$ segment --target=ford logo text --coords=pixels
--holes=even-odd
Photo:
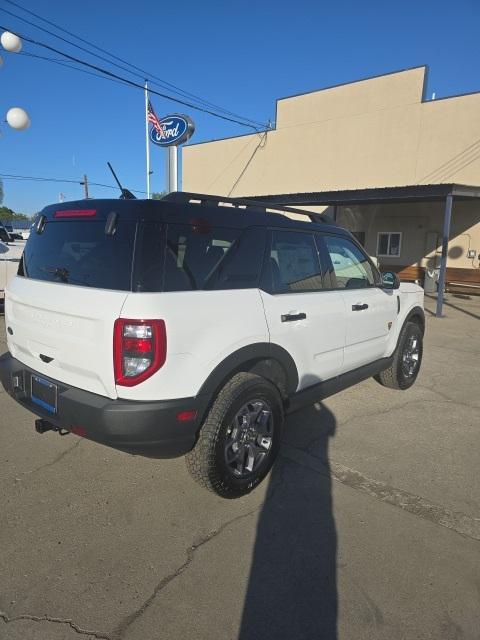
[[[160,129],[154,126],[150,129],[150,138],[153,143],[162,146],[170,146],[179,145],[185,142],[191,137],[195,130],[195,126],[193,122],[188,116],[182,115],[172,115],[159,119]]]

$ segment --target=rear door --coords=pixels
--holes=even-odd
[[[336,376],[342,367],[345,335],[344,301],[337,291],[324,291],[320,261],[313,233],[290,230],[272,230],[267,257],[264,281],[261,292],[271,341],[286,349],[295,361],[299,376],[299,390]]]
[[[359,246],[347,237],[322,234],[320,241],[324,243],[323,254],[329,265],[331,286],[339,292],[344,302],[345,308],[346,328],[345,351],[342,372],[350,371],[384,357],[387,349],[389,335],[393,332],[397,316],[397,300],[393,291],[380,288],[376,279],[376,273],[368,257]]]
[[[8,347],[13,356],[36,371],[72,386],[112,398],[116,397],[113,367],[113,327],[115,319],[120,316],[122,308],[131,286],[133,251],[136,223],[130,220],[119,220],[114,234],[106,235],[105,217],[93,215],[48,220],[41,233],[33,232],[26,245],[18,276],[11,281],[7,289],[6,319]]]

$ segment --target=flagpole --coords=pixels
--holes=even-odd
[[[145,81],[145,125],[146,147],[146,177],[147,195],[147,199],[150,199],[150,157],[149,134],[148,111],[148,83],[149,82]]]

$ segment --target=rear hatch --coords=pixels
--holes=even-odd
[[[117,397],[115,385],[112,354],[114,320],[120,316],[123,305],[131,288],[133,258],[137,220],[129,213],[128,202],[116,201],[89,201],[54,207],[47,207],[37,219],[37,229],[33,230],[27,243],[17,277],[9,284],[5,308],[8,346],[12,355],[26,365],[47,376],[73,386],[112,398]]]

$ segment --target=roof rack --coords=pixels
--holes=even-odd
[[[281,205],[249,199],[239,198],[233,198],[222,196],[210,195],[187,192],[172,192],[161,199],[173,203],[196,203],[200,205],[215,206],[231,205],[242,210],[255,210],[266,213],[269,211],[284,213],[292,213],[305,216],[309,218],[311,222],[318,223],[324,223],[332,225],[337,225],[331,216],[327,215]]]

